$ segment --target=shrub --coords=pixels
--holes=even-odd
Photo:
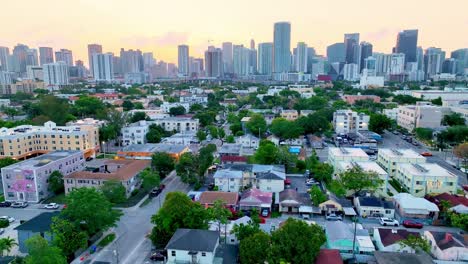
[[[6,219],[0,219],[0,228],[5,228],[9,226],[9,221]]]
[[[115,233],[111,233],[109,234],[101,240],[98,244],[98,246],[103,247],[107,246],[109,244],[114,240],[116,236]]]
[[[194,190],[199,190],[202,186],[203,185],[199,182],[196,182],[194,185]]]
[[[139,192],[139,190],[138,189],[134,189],[131,193],[131,195],[132,197],[138,194]]]

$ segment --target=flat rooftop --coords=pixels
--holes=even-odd
[[[168,144],[160,143],[154,144],[152,143],[149,143],[145,144],[133,144],[128,146],[124,148],[120,151],[118,152],[146,152],[153,153],[158,152],[175,153],[179,153],[183,151],[186,147],[185,145]]]
[[[64,178],[75,179],[80,179],[103,180],[115,180],[124,181],[130,179],[144,169],[150,166],[151,161],[147,160],[106,160],[102,166],[106,166],[104,172],[82,171],[74,172],[64,177]]]
[[[361,157],[368,158],[368,156],[362,149],[358,148],[344,148],[330,147],[329,150],[329,152],[335,156],[344,157]]]
[[[426,160],[425,159],[425,158],[418,153],[411,149],[398,149],[381,148],[378,152],[379,155],[384,155],[390,158],[402,158],[400,157],[409,158],[418,158]]]
[[[46,165],[52,162],[63,159],[81,152],[82,151],[76,150],[74,151],[60,151],[50,152],[46,154],[19,162],[8,166],[3,168],[4,169],[30,169],[32,170]]]
[[[452,177],[457,178],[457,176],[439,165],[435,163],[422,163],[418,164],[402,163],[404,164],[399,164],[400,168],[401,168],[411,173],[411,174],[415,176],[448,177]]]
[[[380,175],[388,174],[382,167],[375,162],[373,161],[357,161],[353,162],[345,161],[341,161],[343,162],[339,162],[339,166],[344,169],[350,169],[356,166],[360,167],[365,171],[371,171],[375,172]]]

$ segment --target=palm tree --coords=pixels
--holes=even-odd
[[[13,247],[18,245],[18,243],[16,243],[15,239],[8,237],[6,238],[4,238],[0,239],[0,256],[3,256],[4,251],[6,251],[8,255]]]

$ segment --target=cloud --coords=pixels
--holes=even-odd
[[[188,42],[189,36],[190,34],[186,32],[166,32],[165,34],[158,36],[135,36],[122,38],[122,42],[128,45],[135,46],[149,46],[153,45],[160,46],[173,46],[181,44]]]
[[[383,28],[377,31],[371,32],[364,34],[364,39],[370,41],[377,41],[384,40],[388,38],[395,38],[396,40],[396,36],[399,31],[398,29],[392,28],[394,29],[387,28]]]

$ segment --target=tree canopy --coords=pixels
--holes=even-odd
[[[258,136],[259,134],[262,135],[267,131],[267,124],[264,118],[261,114],[253,114],[250,118],[250,119],[246,124],[246,128],[253,134]]]
[[[369,130],[379,134],[385,132],[383,131],[392,127],[392,120],[386,116],[381,114],[371,114],[368,126]]]
[[[152,159],[151,165],[159,174],[159,176],[163,178],[167,176],[175,167],[175,163],[174,158],[169,155],[168,153],[162,152],[157,152],[153,154]]]
[[[361,168],[357,166],[347,170],[339,175],[339,179],[342,185],[346,190],[351,191],[353,195],[363,190],[374,191],[382,185],[383,181],[376,172],[370,171],[365,171]]]
[[[25,259],[25,264],[67,264],[67,261],[58,247],[49,245],[48,241],[39,235],[36,235],[26,240],[26,245],[28,249],[28,255]]]
[[[160,178],[158,172],[156,171],[151,170],[150,168],[147,168],[141,172],[140,173],[140,177],[142,182],[141,184],[143,189],[148,190],[149,190],[155,187],[159,186],[160,182]]]
[[[48,181],[49,185],[48,186],[51,191],[56,194],[58,194],[64,192],[64,186],[63,175],[59,172],[61,171],[53,171],[49,176]]]
[[[125,188],[120,181],[112,180],[104,181],[104,182],[100,189],[103,195],[107,198],[110,203],[116,204],[124,202],[126,199],[126,190]]]
[[[294,121],[289,121],[283,118],[275,118],[272,122],[270,129],[270,130],[274,135],[278,136],[281,140],[286,139],[293,139],[297,138],[304,133],[304,129]]]

